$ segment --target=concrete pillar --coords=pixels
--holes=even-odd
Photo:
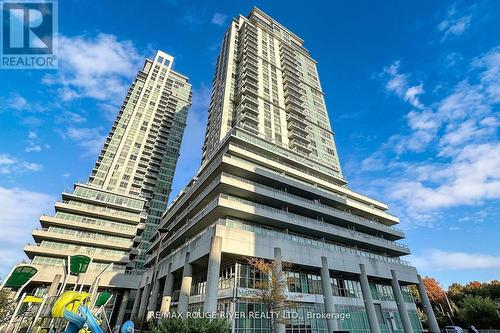
[[[222,253],[221,254],[222,244],[222,238],[219,236],[213,236],[211,243],[211,247],[209,255],[208,267],[207,272],[207,279],[206,294],[204,306],[204,313],[213,313],[217,311],[217,305],[219,285],[219,281],[221,261]]]
[[[164,314],[168,313],[170,310],[171,299],[173,292],[174,279],[174,275],[171,272],[172,263],[169,263],[164,287],[163,292],[160,310],[161,313]]]
[[[118,332],[121,325],[122,325],[125,315],[128,302],[129,298],[129,294],[130,292],[127,288],[123,293],[122,299],[120,303],[119,311],[117,317],[115,326],[118,328],[117,330]]]
[[[48,299],[48,303],[49,305],[52,300],[52,298],[54,298],[54,302],[57,295],[62,277],[62,275],[60,274],[56,274],[51,284],[48,289],[47,294]],[[51,310],[51,306],[47,306],[43,311],[43,315],[46,316],[50,315]]]
[[[395,298],[397,304],[403,327],[405,333],[411,333],[413,332],[411,324],[407,310],[406,305],[404,301],[400,285],[395,270],[391,270],[392,279],[391,283]]]
[[[131,318],[134,319],[137,317],[139,306],[142,295],[143,289],[141,289],[140,286],[137,290],[135,297],[131,314]]]
[[[333,318],[329,318],[336,313],[335,308],[333,297],[333,292],[332,288],[329,268],[328,261],[326,257],[321,257],[322,264],[321,271],[321,279],[324,301],[325,309],[326,313],[330,315],[327,320],[328,332],[333,332],[338,330],[338,322]]]
[[[281,248],[274,248],[274,259],[277,266],[278,273],[283,275],[283,283],[287,283],[285,276],[281,273],[282,271],[282,261]],[[286,328],[284,323],[276,322],[275,323],[275,332],[278,333],[285,333],[285,328]]]
[[[360,280],[361,288],[366,310],[370,328],[371,333],[380,333],[380,329],[374,306],[373,300],[370,289],[367,275],[366,270],[364,264],[360,264]]]
[[[426,314],[428,324],[432,333],[440,333],[440,329],[438,324],[432,307],[426,291],[425,286],[422,280],[420,275],[417,275],[418,281],[417,287],[421,298],[425,314]]]
[[[192,279],[192,266],[189,262],[189,252],[186,252],[185,263],[183,270],[183,274],[179,298],[178,307],[177,311],[181,314],[186,314],[189,305],[189,301],[191,289]]]
[[[47,295],[48,297],[52,297],[57,295],[57,290],[58,292],[60,281],[61,283],[62,275],[60,274],[56,274],[48,290]]]
[[[137,315],[138,322],[140,323],[144,320],[144,316],[146,311],[147,303],[150,296],[151,290],[151,286],[152,282],[146,284],[142,293],[139,308]]]

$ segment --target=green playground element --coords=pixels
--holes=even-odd
[[[91,258],[87,256],[83,255],[74,255],[70,257],[70,274],[75,275],[77,275],[81,273],[85,273],[87,270],[91,261]]]
[[[4,287],[11,288],[20,288],[26,284],[38,271],[37,269],[31,266],[27,265],[20,265],[15,268],[5,283]]]
[[[111,292],[107,291],[105,291],[98,294],[95,304],[96,307],[99,307],[105,305],[112,295]]]

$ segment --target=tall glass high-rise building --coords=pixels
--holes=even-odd
[[[234,332],[258,333],[269,332],[269,320],[249,315],[266,310],[252,291],[265,277],[248,264],[248,257],[290,262],[283,269],[287,282],[287,296],[297,304],[293,309],[300,316],[278,325],[277,332],[332,332],[338,330],[357,332],[421,332],[422,328],[409,287],[418,285],[432,332],[439,330],[416,269],[401,258],[411,253],[408,247],[398,241],[404,238],[403,232],[394,226],[399,223],[398,218],[388,213],[386,204],[351,190],[342,174],[315,61],[304,47],[301,38],[255,7],[248,16],[239,16],[232,21],[224,36],[215,72],[201,167],[198,173],[167,209],[160,225],[169,231],[164,237],[157,237],[150,249],[149,271],[143,276],[132,313],[140,319],[149,311],[200,311],[213,312],[221,309],[242,312],[248,315],[232,321]]]
[[[90,284],[102,268],[109,267],[100,280],[100,286],[117,290],[128,298],[129,290],[137,288],[138,278],[137,273],[141,273],[146,251],[155,232],[167,204],[188,112],[191,102],[191,86],[187,77],[172,70],[174,58],[159,50],[153,60],[146,59],[143,69],[139,71],[129,90],[87,182],[74,184],[74,191],[62,193],[62,200],[55,204],[55,215],[44,215],[40,218],[41,228],[32,231],[35,244],[25,245],[25,251],[32,263],[39,271],[28,289],[47,287],[51,284],[58,286],[63,274],[63,266],[68,256],[82,254],[89,256],[92,260],[86,283]],[[71,277],[69,284],[75,283],[77,278]]]

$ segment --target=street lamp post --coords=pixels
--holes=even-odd
[[[151,281],[152,285],[152,292],[154,289],[154,287],[157,282],[156,280],[158,275],[158,265],[160,253],[162,249],[163,242],[167,235],[168,235],[169,229],[165,228],[158,228],[156,231],[156,235],[158,236],[159,240],[159,245],[156,254],[155,262],[153,268],[153,276]],[[144,321],[144,316],[141,316],[141,328]],[[151,295],[151,297],[156,297],[156,295]],[[148,312],[148,310],[145,311]]]

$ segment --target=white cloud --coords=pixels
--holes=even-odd
[[[443,33],[441,41],[444,41],[449,38],[462,35],[466,30],[470,27],[472,18],[474,14],[476,7],[472,6],[465,8],[461,10],[457,10],[455,3],[448,10],[446,16],[438,25],[438,30]]]
[[[0,175],[5,175],[24,172],[29,171],[38,171],[42,169],[42,165],[35,163],[24,161],[6,154],[0,154]]]
[[[420,270],[429,271],[459,270],[478,269],[495,269],[500,268],[500,256],[496,256],[478,253],[455,252],[436,249],[432,249],[425,252],[421,255],[409,257],[412,264]]]
[[[224,25],[225,22],[228,16],[220,13],[215,13],[212,18],[210,23],[220,26]]]
[[[463,205],[474,205],[490,199],[500,199],[500,143],[495,144],[468,145],[457,154],[449,164],[425,164],[423,168],[409,170],[405,171],[409,179],[403,179],[390,186],[390,196],[391,200],[404,201],[411,213],[424,209],[435,209]],[[425,174],[419,174],[420,180],[416,177],[415,173],[425,171]]]
[[[27,108],[28,107],[28,103],[26,99],[20,95],[15,95],[8,100],[8,103],[9,107],[15,110],[22,110]]]
[[[22,251],[24,244],[29,242],[33,243],[31,236],[31,230],[39,226],[39,216],[43,213],[48,213],[52,210],[51,206],[56,199],[44,193],[34,192],[19,188],[10,188],[0,187],[0,218],[2,230],[0,234],[0,276],[4,276],[8,273],[12,266],[21,260],[26,258]]]
[[[35,145],[29,145],[29,146],[25,148],[25,151],[29,153],[30,152],[40,152],[42,151],[42,147],[39,145],[33,144]]]
[[[131,41],[123,41],[112,35],[101,33],[94,37],[84,36],[66,37],[68,36],[59,36],[59,69],[57,74],[45,76],[43,81],[47,84],[56,87],[62,100],[67,101],[87,97],[102,101],[111,102],[117,105],[123,100],[131,80],[144,60],[144,57],[140,55]]]
[[[68,111],[66,112],[64,112],[62,116],[63,120],[70,124],[80,124],[86,122],[87,120],[85,117],[77,113]]]
[[[7,97],[0,97],[0,112],[13,111],[19,114],[26,112],[35,113],[45,112],[48,108],[47,105],[43,105],[39,103],[34,103],[30,102],[24,97],[18,93],[14,93]]]
[[[27,146],[24,151],[29,153],[32,152],[40,152],[42,151],[42,147],[39,143],[41,142],[38,137],[38,136],[35,132],[31,131],[29,131],[28,134],[26,142],[27,142]]]
[[[103,146],[106,136],[102,134],[102,128],[83,128],[69,127],[64,134],[67,137],[74,141],[78,142],[78,145],[83,148],[84,152],[83,157],[91,156],[94,157],[99,153]]]
[[[400,62],[396,61],[390,65],[384,68],[382,76],[387,79],[385,89],[389,92],[395,93],[399,97],[414,107],[418,109],[423,109],[424,106],[419,99],[419,95],[421,95],[425,92],[422,83],[418,85],[410,86],[409,81],[408,75],[399,72]]]
[[[473,60],[467,73],[446,95],[421,109],[414,109],[407,114],[407,133],[392,135],[384,145],[361,163],[361,172],[377,172],[384,171],[388,181],[374,184],[378,191],[383,191],[386,197],[390,198],[392,206],[402,207],[402,215],[413,224],[421,222],[425,224],[438,216],[441,209],[459,206],[481,205],[487,201],[496,201],[500,199],[500,142],[497,135],[500,123],[498,108],[499,99],[497,92],[500,80],[500,46]],[[384,69],[384,73],[391,76],[385,87],[400,98],[407,97],[407,101],[414,106],[419,103],[409,97],[415,95],[409,92],[408,75],[398,72],[399,63],[393,63]],[[415,85],[413,92],[418,96],[420,89]]]

